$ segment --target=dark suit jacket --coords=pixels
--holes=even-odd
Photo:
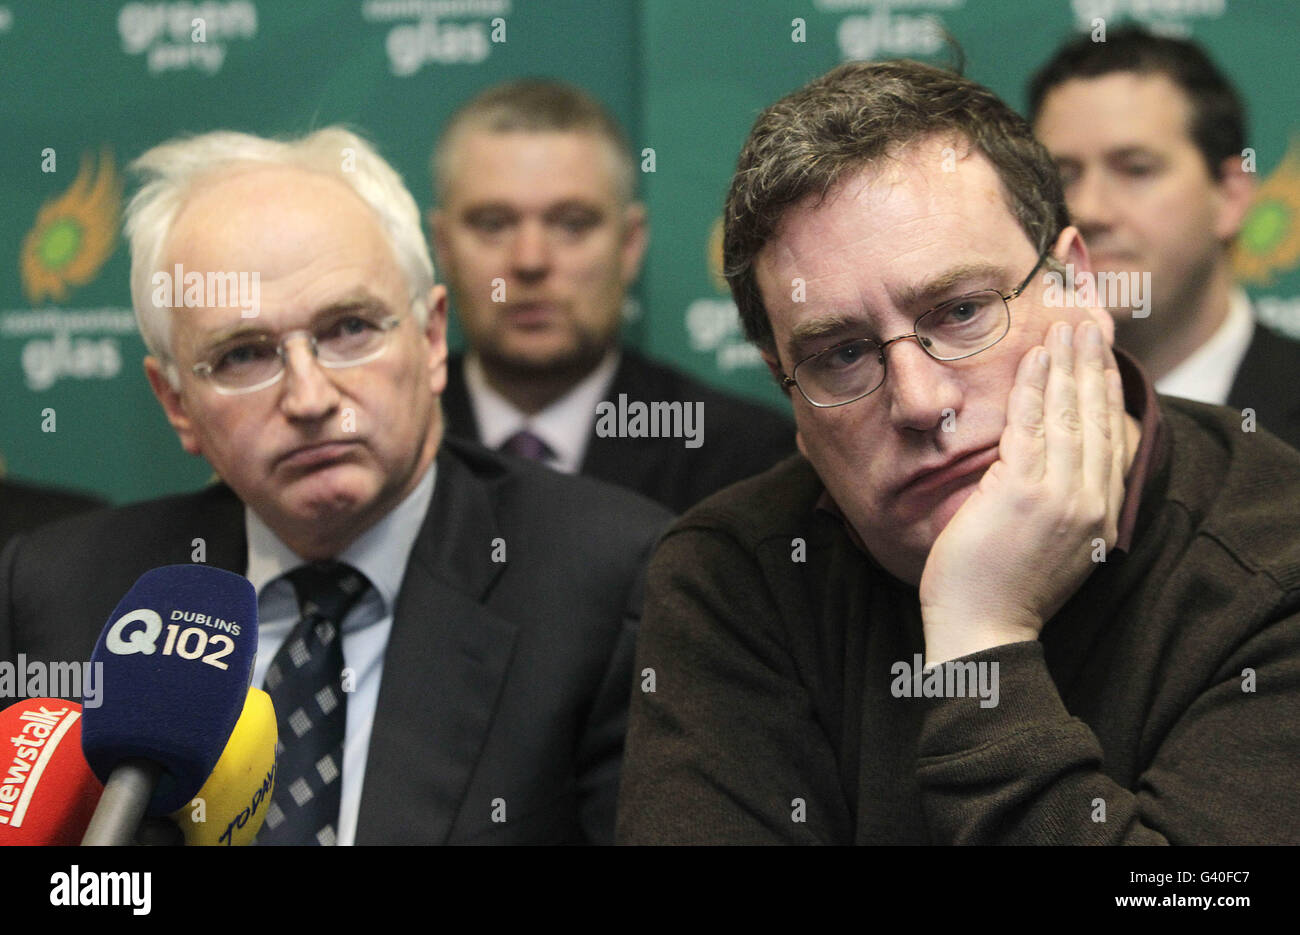
[[[679,513],[725,486],[762,472],[795,451],[795,429],[792,421],[767,407],[735,398],[625,348],[606,398],[616,404],[621,393],[631,402],[703,402],[704,432],[700,448],[686,448],[682,439],[600,437],[595,432],[595,412],[580,473],[631,488]],[[458,354],[449,361],[448,383],[442,397],[447,433],[477,441],[481,439],[464,379],[463,360]]]
[[[656,505],[614,487],[568,476],[451,440],[440,450],[433,500],[407,564],[387,648],[358,816],[357,843],[482,843],[612,842],[616,797],[645,564],[669,515]],[[15,539],[0,559],[0,660],[78,661],[88,659],[115,606],[141,573],[159,565],[190,562],[195,537],[206,540],[208,564],[241,573],[247,569],[243,505],[226,486],[68,519]],[[491,821],[495,799],[505,800],[505,823]],[[505,563],[491,561],[496,538],[505,541]]]
[[[61,518],[90,510],[104,505],[104,501],[88,495],[5,480],[0,482],[0,549],[15,534]]]
[[[1251,342],[1236,375],[1226,405],[1238,410],[1254,408],[1259,425],[1300,450],[1300,390],[1296,387],[1300,376],[1300,342],[1282,336],[1257,323]]]

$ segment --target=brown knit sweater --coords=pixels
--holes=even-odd
[[[652,564],[638,652],[617,830],[620,842],[1029,843],[1300,842],[1300,454],[1263,432],[1244,434],[1235,411],[1162,397],[1159,401],[1171,445],[1146,480],[1130,552],[1111,554],[1044,629],[1039,641],[1004,645],[962,658],[961,662],[998,662],[998,697],[899,697],[898,666],[924,650],[917,591],[888,575],[852,544],[841,521],[815,508],[823,489],[809,462],[797,456],[708,500],[683,517],[662,541]]]

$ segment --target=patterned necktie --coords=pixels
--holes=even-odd
[[[275,787],[265,823],[257,838],[258,844],[335,844],[339,811],[343,746],[346,723],[346,696],[340,685],[344,667],[341,624],[350,609],[370,587],[365,575],[350,566],[334,561],[302,566],[286,574],[298,597],[302,616],[268,667],[264,685],[275,706],[279,735]]]
[[[502,443],[498,450],[515,456],[537,461],[541,461],[552,456],[554,451],[540,437],[525,429],[519,431]]]

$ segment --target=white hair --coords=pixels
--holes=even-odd
[[[242,163],[261,163],[302,168],[327,174],[348,184],[374,212],[406,278],[420,325],[427,323],[428,307],[419,301],[434,285],[434,272],[417,205],[398,174],[363,138],[336,125],[321,129],[299,139],[280,141],[232,131],[216,131],[163,143],[146,151],[129,167],[141,175],[144,184],[132,198],[125,212],[125,232],[131,249],[131,295],[139,328],[148,350],[162,361],[173,386],[179,382],[170,349],[171,309],[154,305],[152,279],[159,268],[172,225],[201,176]]]

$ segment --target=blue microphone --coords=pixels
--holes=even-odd
[[[98,708],[85,707],[82,718],[82,746],[86,761],[106,788],[83,839],[82,844],[131,844],[142,817],[168,815],[190,802],[212,772],[243,710],[257,650],[257,600],[254,588],[245,577],[201,564],[164,566],[144,573],[118,604],[97,643],[90,662],[103,666]]]

